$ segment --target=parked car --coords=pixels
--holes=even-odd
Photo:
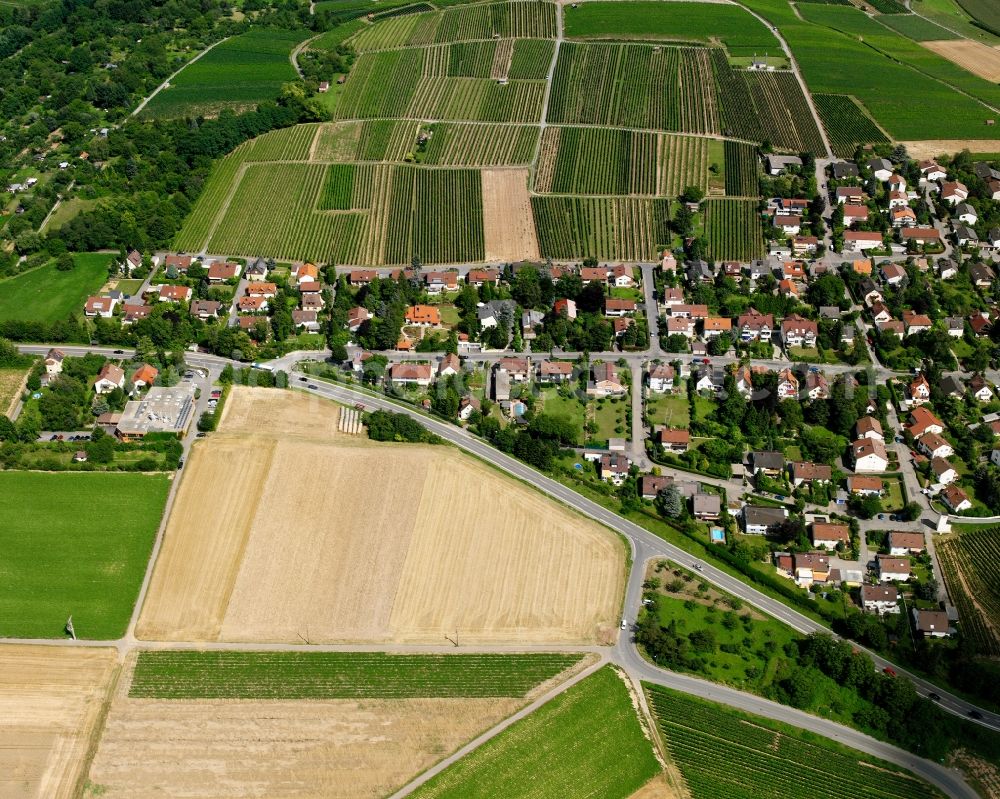
[[[927,698],[933,701],[940,701],[941,698],[940,695],[935,692],[932,692],[927,695]]]
[[[981,713],[977,710],[970,710],[967,715],[971,718],[977,720],[981,720],[983,717]]]
[[[318,390],[318,386],[315,384],[308,384],[308,386],[307,387],[312,390]]]

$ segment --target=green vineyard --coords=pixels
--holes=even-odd
[[[633,131],[551,126],[546,128],[542,141],[535,186],[537,191],[567,194],[614,195],[677,196],[688,186],[696,186],[708,192],[710,139]]]
[[[757,149],[753,145],[727,140],[724,144],[725,174],[725,194],[732,196],[750,197],[759,195],[759,182],[760,170]]]
[[[834,154],[840,157],[853,157],[857,145],[884,143],[889,140],[863,109],[848,95],[814,94],[813,99],[831,144]]]
[[[716,48],[712,55],[723,119],[722,131],[725,135],[755,141],[768,141],[777,149],[795,152],[808,151],[821,154],[825,152],[821,135],[799,83],[791,72],[757,72],[732,69],[724,53]]]
[[[518,48],[503,48],[503,42],[492,41],[366,53],[359,57],[346,83],[336,113],[340,119],[403,118],[527,123],[540,121],[545,85],[544,80],[508,79],[506,72],[512,68],[513,53]],[[521,74],[538,74],[545,50],[529,51],[517,62]]]
[[[517,38],[554,38],[556,34],[555,4],[539,0],[512,0],[514,1],[463,6],[443,10],[398,16],[381,20],[357,33],[350,41],[358,52],[413,46],[465,41]]]
[[[765,796],[786,799],[812,799],[817,796],[847,796],[863,799],[922,799],[941,796],[931,786],[894,766],[805,733],[790,726],[735,711],[658,686],[646,685],[647,697],[670,757],[676,764],[692,795],[701,799],[758,799]]]
[[[652,260],[661,246],[669,241],[670,200],[662,200],[616,197],[611,198],[553,197],[533,196],[531,201],[540,250],[543,257],[558,259],[573,259],[591,256],[603,259],[628,260]]]
[[[459,123],[439,123],[426,127],[431,133],[422,153],[418,154],[419,161],[425,164],[455,166],[496,166],[529,165],[533,157],[540,129],[532,126],[505,125],[501,126],[467,125]]]
[[[702,203],[704,218],[705,236],[708,243],[708,253],[713,260],[722,261],[728,260],[749,261],[763,256],[765,252],[763,232],[758,209],[758,200],[748,200],[710,199]]]
[[[549,123],[613,126],[697,133],[719,133],[718,111],[714,92],[706,92],[704,88],[714,85],[709,50],[698,48],[663,47],[635,44],[566,43],[561,46],[552,84],[548,116]]]
[[[960,533],[942,540],[936,545],[949,593],[958,608],[963,637],[971,639],[979,652],[993,657],[1000,656],[1000,634],[996,626],[1000,613],[1000,530],[995,528]]]
[[[580,661],[580,655],[547,654],[394,655],[383,653],[208,651],[142,651],[138,657],[129,690],[130,697],[166,699],[338,699],[376,697],[380,699],[454,697],[522,697],[540,683],[550,679]]]

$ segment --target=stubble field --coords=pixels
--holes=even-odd
[[[376,443],[336,433],[338,407],[302,394],[238,387],[227,404],[219,433],[197,446],[186,469],[136,635],[148,640],[445,642],[445,636],[467,642],[606,642],[612,637],[624,579],[623,547],[612,535],[486,467],[447,448]]]
[[[75,797],[91,738],[95,732],[106,690],[115,662],[113,649],[58,648],[38,646],[5,646],[0,649],[0,795],[7,799],[22,799]]]
[[[527,186],[528,170],[483,170],[482,178],[485,260],[490,261],[512,261],[539,259],[538,241],[531,209],[530,199]]]
[[[972,73],[994,83],[1000,82],[1000,50],[978,42],[961,39],[955,40],[924,41],[920,43],[925,47],[940,55]]]

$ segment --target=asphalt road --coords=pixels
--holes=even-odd
[[[350,405],[360,402],[368,409],[382,409],[409,414],[439,436],[623,535],[629,543],[633,565],[626,588],[623,617],[629,630],[634,626],[641,604],[644,564],[651,559],[666,557],[684,566],[694,568],[707,581],[757,607],[803,634],[828,629],[780,602],[765,595],[736,578],[695,557],[524,464],[500,452],[462,428],[440,421],[384,397],[321,381],[294,370],[289,373],[291,386],[315,395]],[[876,740],[843,725],[716,684],[661,669],[643,659],[626,633],[613,649],[610,660],[625,669],[633,679],[651,682],[691,693],[810,730],[915,771],[953,797],[973,797],[977,796],[963,781],[959,773]],[[894,670],[911,678],[921,694],[935,692],[941,696],[940,707],[962,717],[975,708],[982,713],[981,725],[1000,731],[1000,716],[976,707],[894,665]],[[213,355],[186,353],[187,363],[216,373],[228,361]],[[127,354],[132,352],[98,347],[61,347],[69,356],[97,351],[109,356]],[[137,644],[132,633],[134,617],[126,637],[109,645],[131,647]],[[45,354],[49,346],[21,346],[22,351]],[[879,669],[892,664],[868,652]],[[98,645],[94,642],[52,642],[53,645]],[[143,602],[140,595],[134,615],[138,614]],[[142,646],[160,647],[156,642],[143,642]],[[157,537],[157,545],[162,539],[162,528]],[[148,585],[149,569],[142,593]],[[250,648],[264,648],[254,643]]]

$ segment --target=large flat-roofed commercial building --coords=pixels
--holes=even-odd
[[[188,384],[183,384],[172,387],[152,387],[141,400],[128,402],[116,427],[116,433],[121,440],[130,441],[142,439],[149,433],[172,433],[179,437],[184,435],[190,426],[195,411],[195,386]]]

